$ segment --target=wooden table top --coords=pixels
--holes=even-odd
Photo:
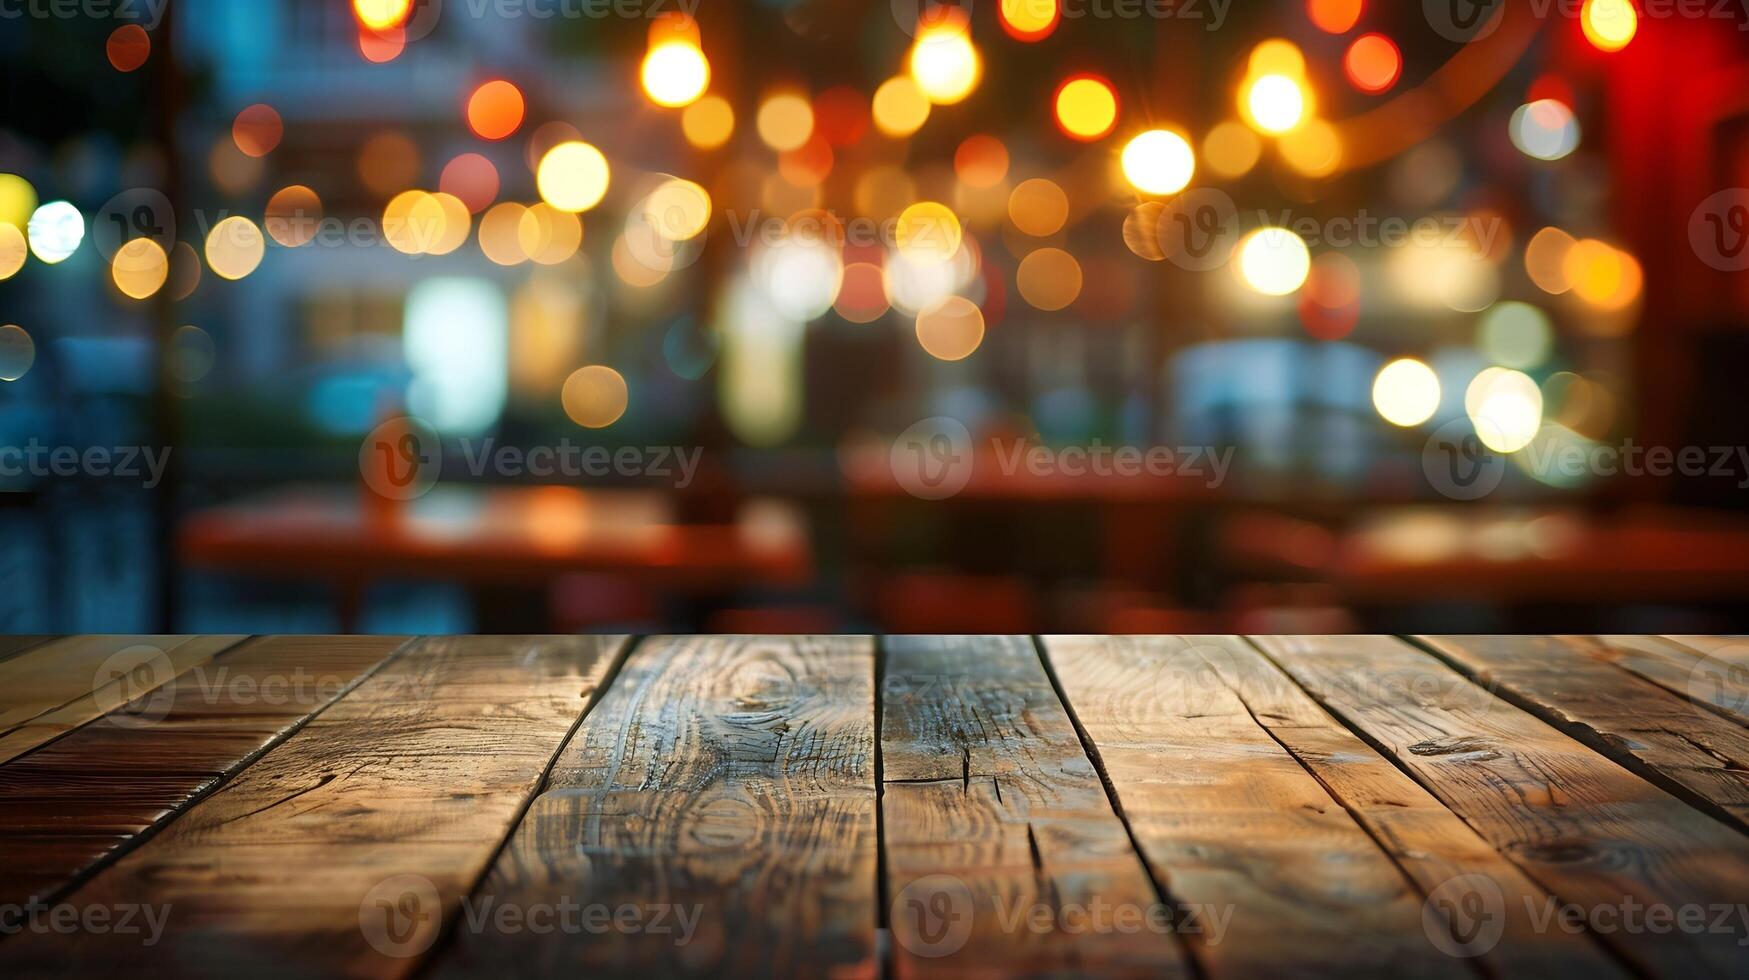
[[[1749,976],[1749,639],[1720,637],[400,637],[84,636],[0,638],[0,975],[465,977],[470,975],[920,977],[1092,976],[1663,977]]]
[[[299,486],[195,513],[183,522],[179,542],[182,556],[191,566],[277,575],[439,578],[473,584],[538,582],[571,571],[607,571],[670,584],[806,580],[812,559],[803,518],[792,508],[774,501],[750,501],[734,525],[683,524],[675,518],[672,500],[660,493],[631,490],[585,490],[568,487],[493,487],[441,485],[405,505],[366,506],[367,498],[359,488]]]

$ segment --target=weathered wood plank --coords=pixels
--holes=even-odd
[[[1455,936],[1465,924],[1447,921],[1440,902],[1472,875],[1483,876],[1499,888],[1504,905],[1498,945],[1474,952],[1498,977],[1583,976],[1599,980],[1627,975],[1591,937],[1542,928],[1528,910],[1542,907],[1550,896],[1440,801],[1317,705],[1310,695],[1247,642],[1239,637],[1198,637],[1198,652],[1243,702],[1253,717],[1309,770],[1410,877],[1423,897],[1423,926],[1434,943],[1458,952],[1472,952]]]
[[[12,635],[0,635],[0,663],[17,655],[54,638],[47,635],[37,635],[16,634]]]
[[[1584,649],[1552,636],[1432,636],[1419,638],[1449,664],[1601,754],[1607,755],[1660,787],[1745,831],[1749,831],[1749,731],[1634,675],[1593,658]]]
[[[0,906],[57,899],[81,874],[179,814],[331,701],[406,642],[396,637],[270,637],[245,642],[70,734],[0,767]]]
[[[1736,722],[1749,726],[1749,637],[1683,635],[1666,637],[1646,636],[1603,636],[1598,638],[1616,662]]]
[[[642,643],[563,752],[549,780],[484,883],[469,899],[470,912],[433,971],[441,977],[490,973],[642,978],[682,976],[873,978],[876,974],[877,858],[872,638],[707,637],[649,639]],[[507,927],[500,915],[518,916],[576,909],[545,935]],[[622,908],[632,909],[624,926],[591,929],[591,915]]]
[[[143,948],[139,936],[109,934],[63,937],[22,934],[0,944],[0,973],[17,976],[134,972],[150,975],[399,977],[409,972],[492,860],[622,645],[618,638],[431,638],[412,646],[217,791],[65,899],[73,908],[114,908],[136,903],[170,911],[161,943]]]
[[[0,762],[12,759],[170,681],[178,675],[242,641],[243,636],[77,636],[42,644],[0,664]]]
[[[895,637],[884,641],[881,729],[883,763],[882,828],[895,975],[901,978],[989,976],[1012,977],[1082,975],[1168,978],[1188,975],[1174,929],[1203,926],[1161,902],[1028,637]]]
[[[1189,641],[1176,637],[1047,638],[1046,649],[1073,714],[1087,734],[1156,879],[1175,901],[1230,913],[1230,920],[1219,943],[1192,934],[1184,937],[1208,976],[1469,976],[1469,968],[1432,945],[1423,927],[1421,896],[1384,851],[1303,766],[1264,729]]]
[[[1672,916],[1689,907],[1735,907],[1749,891],[1749,840],[1521,710],[1474,685],[1430,655],[1392,637],[1256,637],[1255,642],[1340,719],[1390,754],[1429,790],[1561,902],[1589,919],[1610,923],[1597,931],[1619,954],[1650,972],[1674,975],[1740,974],[1746,960],[1735,933],[1636,930],[1630,935],[1620,922],[1652,905]]]

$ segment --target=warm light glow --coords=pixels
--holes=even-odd
[[[1559,228],[1546,227],[1536,232],[1527,245],[1524,258],[1525,268],[1528,276],[1537,287],[1551,294],[1563,294],[1572,288],[1565,272],[1565,262],[1568,253],[1575,243],[1571,236]]]
[[[1573,243],[1562,259],[1562,273],[1576,297],[1602,310],[1613,311],[1623,309],[1638,299],[1642,287],[1643,273],[1638,261],[1631,255],[1596,239],[1583,239]]]
[[[1240,123],[1229,120],[1216,125],[1205,138],[1203,144],[1203,158],[1211,170],[1220,176],[1231,178],[1246,175],[1256,164],[1262,152],[1262,141],[1252,130]]]
[[[1386,364],[1376,376],[1372,390],[1373,404],[1380,416],[1392,424],[1402,427],[1416,426],[1430,419],[1438,407],[1441,395],[1440,385],[1436,374],[1427,364],[1413,358],[1402,358]]]
[[[361,25],[373,31],[381,32],[402,26],[411,12],[413,4],[412,0],[353,0],[352,4],[356,17]]]
[[[1466,389],[1464,404],[1477,436],[1487,447],[1501,453],[1511,453],[1522,449],[1534,439],[1541,426],[1543,406],[1541,390],[1533,379],[1518,371],[1495,367],[1481,371]]]
[[[409,255],[424,254],[432,248],[443,235],[446,218],[443,205],[431,193],[413,188],[395,196],[385,206],[381,226],[384,237],[388,244],[397,251]]]
[[[1048,312],[1060,310],[1074,302],[1080,295],[1084,279],[1080,263],[1067,251],[1057,248],[1041,248],[1030,253],[1020,262],[1015,275],[1017,291],[1027,303],[1037,309]]]
[[[1195,172],[1195,155],[1189,143],[1176,131],[1156,129],[1145,132],[1133,138],[1124,148],[1121,159],[1123,173],[1132,186],[1143,193],[1155,195],[1173,195],[1188,185]]]
[[[122,245],[117,251],[111,263],[111,275],[116,286],[125,295],[134,299],[145,299],[155,294],[163,285],[169,275],[169,259],[161,245],[149,238],[135,238]]]
[[[687,106],[682,115],[682,133],[690,144],[700,149],[714,149],[726,143],[733,133],[735,121],[733,109],[727,99],[714,95],[707,95]]]
[[[657,234],[670,241],[681,241],[694,238],[705,229],[711,217],[711,200],[707,191],[697,183],[677,178],[671,178],[660,185],[643,200],[642,209],[644,219]]]
[[[961,182],[972,188],[987,189],[1000,184],[1007,176],[1010,164],[1010,157],[1006,147],[1000,140],[988,135],[978,134],[966,138],[956,150],[954,161],[956,175]]]
[[[144,28],[137,24],[127,24],[113,30],[106,43],[106,54],[112,66],[117,70],[124,73],[135,71],[142,66],[149,57],[151,48],[150,37]]]
[[[500,188],[500,179],[496,168],[489,159],[479,153],[464,153],[456,157],[444,166],[439,179],[439,189],[460,199],[465,203],[471,213],[477,213],[485,209],[495,200]]]
[[[1342,153],[1340,138],[1335,127],[1322,119],[1314,119],[1308,124],[1282,136],[1279,145],[1283,159],[1298,172],[1309,177],[1320,178],[1332,175],[1340,168]]]
[[[586,142],[572,141],[556,145],[543,156],[537,169],[537,188],[542,199],[554,207],[571,212],[583,212],[595,207],[604,197],[610,182],[610,170],[607,160],[599,150]]]
[[[1054,31],[1060,20],[1059,0],[1000,0],[998,7],[999,22],[1009,35],[1020,41],[1031,42],[1042,40]]]
[[[756,128],[761,138],[771,149],[781,152],[797,149],[806,143],[812,134],[813,126],[812,108],[807,98],[792,92],[785,92],[770,96],[760,105],[756,118]]]
[[[917,317],[915,331],[920,344],[931,356],[944,361],[959,361],[971,355],[980,345],[985,332],[985,322],[981,310],[969,300],[958,296],[950,296],[922,311]]]
[[[264,224],[267,234],[281,246],[296,248],[314,239],[323,216],[323,207],[318,195],[308,186],[294,184],[281,189],[270,198],[265,210]]]
[[[877,128],[884,134],[893,138],[905,138],[916,132],[926,122],[931,110],[931,104],[917,84],[908,76],[897,76],[888,80],[878,87],[871,102],[871,111]]]
[[[1399,79],[1403,67],[1401,54],[1396,44],[1384,34],[1370,33],[1357,38],[1345,53],[1344,70],[1351,83],[1363,92],[1378,93],[1389,90]]]
[[[583,234],[582,221],[575,214],[560,210],[544,203],[537,203],[521,212],[517,227],[517,250],[537,264],[556,265],[572,257],[581,245]]]
[[[527,261],[529,256],[522,246],[521,223],[528,209],[516,202],[502,202],[489,209],[482,217],[479,228],[478,241],[482,253],[493,263],[503,266],[515,266]]]
[[[1061,230],[1068,217],[1069,205],[1067,197],[1059,185],[1047,178],[1032,178],[1016,186],[1010,195],[1008,203],[1008,214],[1015,228],[1028,235],[1040,237],[1052,235]]]
[[[10,224],[22,231],[38,205],[38,198],[34,187],[24,177],[9,173],[0,173],[0,224]]]
[[[1278,74],[1294,77],[1304,77],[1306,67],[1304,57],[1298,47],[1289,41],[1278,38],[1264,41],[1255,47],[1248,61],[1247,74],[1252,77],[1270,74]]]
[[[1280,296],[1295,292],[1305,283],[1310,271],[1311,262],[1308,248],[1300,236],[1285,228],[1265,227],[1253,231],[1242,240],[1238,248],[1238,271],[1246,285],[1263,295]]]
[[[79,247],[85,235],[84,218],[70,202],[54,201],[39,206],[27,221],[27,235],[30,251],[41,261],[48,264],[56,264],[71,256]]]
[[[265,254],[265,239],[259,228],[246,217],[233,216],[223,220],[212,228],[205,243],[205,253],[208,265],[217,276],[229,280],[239,280],[249,275],[258,267]]]
[[[23,232],[16,226],[10,223],[0,222],[0,282],[13,277],[23,266],[28,256],[28,248]]]
[[[1307,7],[1308,18],[1320,29],[1332,34],[1342,34],[1352,29],[1358,21],[1362,11],[1362,0],[1308,0]]]
[[[1630,43],[1637,32],[1638,16],[1631,0],[1585,0],[1580,17],[1581,27],[1586,38],[1601,51],[1612,52],[1620,50]]]
[[[624,415],[629,402],[628,386],[624,378],[618,371],[604,365],[589,365],[580,368],[569,376],[563,385],[561,400],[567,416],[578,425],[589,428],[604,428],[611,425]]]
[[[1264,132],[1276,134],[1288,132],[1301,124],[1307,116],[1307,95],[1301,83],[1294,78],[1283,74],[1266,74],[1253,78],[1244,89],[1242,108],[1248,120]]]
[[[668,41],[651,48],[642,63],[641,79],[645,92],[655,104],[666,107],[681,107],[693,103],[703,94],[709,83],[711,73],[709,63],[702,51],[692,44],[682,41]]]
[[[928,100],[937,104],[952,104],[962,101],[975,89],[981,77],[981,60],[963,25],[957,23],[929,28],[920,33],[911,51],[909,62],[910,75]]]
[[[519,89],[509,81],[492,79],[474,90],[467,103],[466,116],[470,128],[479,138],[490,141],[501,140],[513,134],[523,122],[525,111],[525,101]]]
[[[434,238],[426,248],[426,255],[445,255],[459,249],[466,241],[471,228],[471,212],[461,199],[449,193],[439,192],[429,196],[437,205],[442,219]]]
[[[1105,136],[1115,127],[1118,113],[1117,95],[1105,79],[1090,74],[1067,79],[1057,90],[1054,102],[1056,120],[1060,129],[1072,138],[1083,141],[1093,141]]]
[[[276,148],[283,136],[283,123],[277,111],[265,104],[254,104],[242,110],[234,120],[232,130],[233,140],[240,151],[250,157],[263,157]]]
[[[931,201],[921,201],[906,207],[897,220],[895,230],[896,243],[901,255],[911,262],[944,262],[953,257],[960,247],[963,239],[963,230],[957,216],[945,205]]]
[[[845,266],[839,292],[833,304],[833,309],[842,318],[850,323],[863,324],[873,322],[885,315],[889,308],[882,267],[874,263],[856,262]]]

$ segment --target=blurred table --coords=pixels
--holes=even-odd
[[[802,515],[784,502],[749,500],[733,524],[688,524],[677,521],[671,497],[655,491],[585,490],[568,487],[493,487],[440,485],[420,498],[390,508],[367,503],[364,490],[350,487],[296,486],[191,514],[180,529],[179,550],[186,567],[282,578],[322,579],[339,589],[343,628],[354,627],[360,593],[370,582],[387,579],[434,579],[476,587],[542,587],[571,572],[611,573],[651,586],[693,593],[728,591],[750,584],[797,584],[811,575],[811,551]]]

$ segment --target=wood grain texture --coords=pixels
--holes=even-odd
[[[1665,687],[1675,693],[1705,706],[1732,721],[1749,726],[1749,638],[1701,636],[1602,636],[1594,638],[1603,648],[1594,652]]]
[[[83,973],[233,977],[398,977],[410,972],[492,860],[621,646],[619,638],[429,638],[407,650],[215,793],[69,896],[68,905],[83,909],[142,905],[170,910],[161,943],[143,947],[140,935],[82,935],[70,944],[63,937],[22,934],[0,944],[0,972],[12,976]]]
[[[1442,802],[1558,899],[1589,916],[1619,916],[1628,903],[1679,910],[1690,905],[1733,907],[1749,892],[1749,840],[1514,706],[1486,692],[1428,654],[1393,637],[1256,637],[1255,642],[1346,724],[1389,753]],[[1740,974],[1746,959],[1739,932],[1625,932],[1619,927],[1597,933],[1618,953],[1649,972],[1675,976]]]
[[[1230,920],[1218,942],[1194,935],[1184,937],[1208,976],[1471,976],[1469,967],[1434,947],[1423,928],[1421,895],[1353,817],[1252,717],[1245,705],[1208,665],[1194,643],[1175,637],[1056,637],[1044,644],[1073,713],[1087,733],[1156,879],[1175,901],[1229,912]]]
[[[0,635],[0,662],[7,660],[31,648],[53,639],[55,637],[44,635],[11,634],[13,635]]]
[[[84,872],[170,820],[334,698],[406,642],[404,638],[276,637],[253,640],[228,650],[103,717],[0,768],[0,906],[57,899]]]
[[[876,976],[877,860],[872,638],[711,637],[645,639],[563,752],[547,784],[470,904],[482,913],[476,926],[464,921],[433,972],[443,977],[490,974],[652,978],[677,976],[872,978]],[[579,907],[574,927],[539,935],[498,927],[495,909],[536,910]],[[624,906],[636,913],[628,925],[590,931],[588,910]]]
[[[882,830],[895,977],[904,978],[1089,976],[1178,977],[1188,975],[1174,929],[1200,927],[1162,903],[1028,637],[895,637],[883,641],[882,710]]]
[[[1574,738],[1678,796],[1749,833],[1749,732],[1650,682],[1591,656],[1584,648],[1551,636],[1441,636],[1420,638],[1442,659]]]
[[[180,674],[244,640],[243,636],[76,636],[38,646],[0,664],[0,762],[12,759],[173,680]]]
[[[1451,929],[1436,903],[1451,883],[1478,874],[1497,884],[1505,903],[1499,943],[1477,957],[1479,962],[1501,977],[1582,975],[1600,980],[1628,975],[1591,937],[1540,928],[1527,909],[1544,905],[1549,895],[1421,786],[1320,707],[1310,695],[1246,641],[1237,637],[1198,637],[1198,649],[1204,660],[1243,702],[1253,717],[1308,769],[1412,879],[1423,900],[1423,927],[1447,936]]]

